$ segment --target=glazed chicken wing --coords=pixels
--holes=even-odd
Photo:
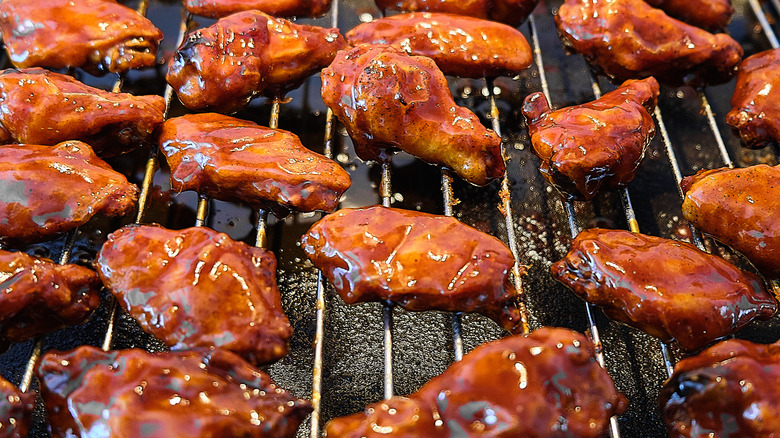
[[[411,13],[397,15],[376,20],[356,26],[346,34],[347,41],[354,46],[362,43],[373,44],[388,44],[403,50],[410,55],[421,55],[432,58],[444,74],[465,77],[475,77],[515,76],[528,67],[533,61],[532,52],[523,34],[513,28],[503,24],[475,18],[443,13]]]
[[[780,95],[777,91],[780,85],[780,49],[774,49],[758,53],[747,58],[740,64],[734,93],[731,100],[732,108],[727,115],[726,121],[741,138],[743,146],[753,149],[760,148],[780,142]]]
[[[500,325],[509,331],[520,330],[520,314],[516,305],[519,293],[509,281],[509,272],[515,261],[508,248],[497,239],[459,222],[453,218],[377,206],[363,209],[342,209],[318,221],[302,238],[302,247],[307,256],[327,277],[347,304],[371,301],[392,301],[409,310],[433,310],[479,312],[494,319]]]
[[[296,88],[308,77],[331,63],[337,51],[346,47],[346,42],[337,29],[329,29],[306,25],[295,24],[280,18],[274,18],[259,11],[247,11],[225,17],[210,27],[197,30],[189,34],[170,61],[166,80],[176,91],[179,98],[186,107],[195,110],[213,110],[219,112],[235,112],[246,106],[252,97],[259,94],[270,97],[280,97],[288,90]]]
[[[659,394],[659,405],[671,438],[690,438],[711,436],[722,437],[772,437],[780,435],[780,405],[776,402],[780,389],[780,343],[762,345],[743,340],[732,339],[722,342],[695,356],[684,359],[675,365],[673,376],[665,383]]]
[[[89,145],[75,140],[52,146],[28,145],[10,145],[0,146],[0,241],[19,241],[30,242],[47,240],[86,223],[94,216],[122,216],[133,210],[138,196],[138,188],[94,154]]]
[[[649,4],[654,7],[661,9],[670,16],[690,24],[707,30],[714,31],[725,28],[734,13],[734,9],[731,4],[731,0],[644,0]]]
[[[58,265],[46,259],[34,258],[24,253],[0,250],[0,277],[2,284],[0,291],[0,351],[4,351],[10,342],[21,342],[69,326],[83,323],[97,307],[100,301],[99,294],[100,282],[96,273],[89,269],[75,265]]]
[[[511,336],[479,346],[407,398],[396,397],[368,406],[365,411],[330,421],[326,427],[327,436],[350,438],[412,437],[419,438],[484,436],[489,437],[564,437],[595,438],[605,436],[611,416],[620,414],[628,407],[625,398],[617,392],[611,379],[595,359],[595,347],[583,334],[560,328],[542,328],[524,336]]]
[[[600,189],[625,186],[634,179],[638,167],[655,132],[655,126],[651,113],[655,107],[659,91],[657,82],[652,78],[626,81],[621,87],[592,102],[552,111],[543,93],[537,92],[526,97],[522,109],[535,153],[541,159],[540,171],[546,180],[560,191],[563,196],[570,199],[591,200]]]
[[[81,68],[92,74],[123,73],[131,69],[154,66],[157,49],[163,35],[151,22],[135,11],[112,0],[3,0],[0,4],[0,31],[11,61],[16,67]]]
[[[103,351],[91,346],[82,346],[70,352],[49,352],[42,357],[37,370],[53,436],[68,436],[126,438],[152,437],[191,438],[235,437],[294,437],[301,422],[311,410],[309,402],[295,398],[277,385],[265,372],[255,369],[236,355],[222,349],[159,353],[150,353],[137,349],[114,351]]]
[[[165,107],[164,99],[159,96],[136,96],[126,93],[113,93],[87,86],[69,76],[36,68],[18,71],[10,69],[0,72],[0,142],[52,145],[69,140],[81,140],[91,145],[100,157],[120,155],[153,141],[153,132],[162,124]]]
[[[525,21],[538,2],[538,0],[375,0],[378,7],[383,10],[396,10],[408,12],[415,12],[420,11],[448,13],[498,21],[516,27]]]
[[[291,334],[291,327],[281,307],[281,298],[276,285],[276,260],[272,252],[235,241],[225,234],[203,227],[175,231],[156,226],[128,226],[110,235],[96,259],[102,281],[128,313],[139,321],[142,328],[162,340],[174,350],[202,347],[220,347],[231,351],[256,364],[272,362],[287,354],[287,342]]]
[[[215,18],[220,18],[238,12],[253,10],[259,10],[270,15],[278,17],[316,17],[327,13],[333,0],[184,0],[185,8],[193,14]]]
[[[743,53],[742,46],[726,34],[711,34],[701,29],[681,22],[650,6],[642,0],[567,0],[560,8],[555,18],[559,33],[564,44],[584,57],[613,80],[621,81],[652,76],[665,84],[699,86],[727,82],[735,72]],[[583,17],[599,17],[595,19],[583,19]]]
[[[1,377],[0,378],[0,437],[7,438],[27,438],[35,402],[35,392],[22,392],[13,384]]]
[[[780,166],[757,165],[748,168],[730,169],[703,170],[694,175],[684,178],[681,184],[685,195],[682,207],[683,216],[697,228],[744,254],[762,274],[772,279],[780,279],[780,187]]]
[[[640,329],[665,341],[676,340],[686,350],[697,350],[740,329],[755,319],[767,319],[774,315],[778,304],[766,290],[761,279],[753,274],[742,271],[720,258],[700,251],[690,244],[621,230],[591,229],[581,232],[572,243],[571,250],[564,259],[551,266],[552,275],[585,300],[602,308],[609,317]]]
[[[401,149],[429,163],[440,164],[451,169],[465,180],[477,185],[485,185],[504,174],[505,169],[500,150],[500,137],[494,132],[485,128],[474,113],[455,104],[444,76],[431,59],[420,56],[410,56],[391,46],[362,44],[352,50],[340,52],[332,64],[322,71],[322,98],[345,126],[354,142],[357,153],[361,158],[369,160],[388,160],[388,147]]]
[[[331,211],[337,207],[340,196],[351,185],[349,176],[338,163],[310,151],[303,146],[297,136],[287,131],[265,128],[254,123],[223,115],[208,113],[174,118],[165,122],[159,139],[160,148],[165,155],[171,168],[171,188],[176,191],[193,190],[217,199],[229,201],[244,201],[255,207],[264,208],[266,204],[278,204],[297,211]]]

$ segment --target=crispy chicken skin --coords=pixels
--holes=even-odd
[[[448,13],[498,21],[516,27],[526,20],[528,16],[537,4],[539,0],[375,0],[378,7],[382,10],[395,10],[409,12],[416,12],[420,11]]]
[[[259,11],[245,11],[223,18],[213,25],[190,33],[170,60],[166,79],[186,107],[193,110],[210,110],[223,113],[235,112],[245,107],[251,98],[258,94],[270,97],[281,97],[286,91],[298,87],[305,79],[331,63],[337,51],[347,47],[346,41],[336,28],[329,29],[292,23],[284,19],[272,17]]]
[[[123,216],[134,209],[138,195],[138,188],[97,156],[87,144],[76,141],[67,141],[54,146],[26,145],[0,145],[0,241],[12,242],[23,241],[27,243],[46,240],[85,224],[94,216]]]
[[[563,43],[572,50],[582,55],[591,63],[612,79],[618,81],[654,76],[659,82],[671,85],[683,85],[700,86],[727,82],[735,72],[743,54],[742,46],[726,34],[713,34],[670,17],[660,10],[650,6],[642,0],[567,0],[559,9],[555,19]],[[583,19],[583,17],[598,17],[598,19]]]
[[[726,121],[740,137],[744,146],[753,149],[757,149],[780,142],[780,94],[777,90],[780,85],[780,49],[774,49],[754,54],[741,62],[737,76],[735,90],[731,100],[732,108],[726,116]]]
[[[185,9],[194,14],[214,18],[220,18],[234,13],[251,10],[259,10],[267,14],[278,17],[317,17],[329,12],[332,0],[184,0]]]
[[[0,142],[52,145],[68,140],[79,140],[88,143],[100,157],[108,157],[122,154],[152,142],[154,131],[162,124],[165,107],[164,98],[155,95],[137,96],[126,93],[113,93],[90,87],[68,76],[37,68],[18,70],[11,69],[0,71]]]
[[[139,349],[104,351],[91,346],[82,346],[69,352],[49,352],[42,357],[37,370],[53,436],[69,436],[125,438],[150,438],[162,436],[176,438],[247,437],[294,437],[301,422],[311,411],[310,402],[296,398],[277,386],[266,373],[254,368],[235,354],[221,349],[158,353],[150,353]]]
[[[139,321],[142,328],[160,339],[175,350],[203,347],[220,347],[238,354],[251,363],[260,364],[274,361],[287,354],[287,342],[293,331],[282,309],[280,296],[276,283],[276,259],[272,252],[232,240],[228,235],[203,227],[180,230],[169,230],[159,226],[135,226],[131,225],[112,233],[98,254],[96,261],[101,279],[125,310]]]
[[[349,176],[338,163],[306,149],[295,134],[286,131],[266,128],[248,121],[213,113],[187,115],[166,121],[159,138],[160,148],[166,157],[171,170],[171,186],[174,191],[194,190],[214,198],[229,201],[243,201],[257,208],[264,208],[268,203],[277,204],[296,211],[331,211],[335,209],[341,195],[351,185]]]
[[[694,351],[735,332],[755,319],[767,319],[774,315],[778,304],[766,290],[761,279],[756,275],[742,271],[720,258],[700,251],[690,244],[622,230],[590,229],[581,232],[572,243],[571,249],[564,259],[552,265],[551,269],[553,277],[567,286],[585,300],[602,308],[609,317],[640,329],[665,341],[676,340],[685,350]]]
[[[591,200],[602,188],[614,188],[624,186],[634,179],[638,167],[655,132],[655,126],[651,113],[655,107],[659,92],[658,84],[653,77],[642,80],[629,80],[615,90],[592,102],[552,111],[543,93],[537,92],[526,97],[522,109],[534,151],[540,159],[540,170],[546,181],[555,186],[566,199]]]
[[[504,174],[505,168],[501,155],[500,136],[484,127],[474,113],[455,104],[445,77],[430,58],[419,56],[409,56],[399,49],[384,45],[362,44],[348,51],[341,51],[330,66],[322,71],[322,98],[345,126],[354,142],[357,154],[365,160],[388,160],[388,148],[401,149],[429,163],[442,165],[451,169],[465,180],[477,185],[485,185]]]
[[[407,398],[397,397],[370,405],[362,412],[332,420],[326,426],[326,436],[348,438],[478,436],[543,438],[548,437],[567,437],[594,438],[603,436],[607,431],[610,416],[621,414],[627,407],[627,400],[616,390],[613,381],[596,360],[594,345],[581,334],[567,329],[545,327],[526,335],[511,336],[479,346]]]
[[[11,252],[0,249],[0,276],[3,280],[0,292],[0,351],[4,351],[10,343],[24,341],[69,326],[83,323],[99,305],[100,299],[99,295],[100,283],[98,276],[94,271],[77,265],[60,265],[46,259],[34,258],[22,252]]]
[[[321,270],[347,304],[372,301],[389,301],[399,304],[407,310],[432,310],[477,312],[493,318],[499,325],[510,331],[520,330],[520,315],[517,305],[519,293],[510,282],[509,273],[514,263],[514,259],[509,249],[496,238],[470,227],[452,218],[411,211],[376,206],[362,209],[343,209],[327,216],[312,226],[302,238],[302,247],[307,257]]]
[[[0,31],[11,61],[16,67],[81,68],[92,74],[123,73],[129,70],[153,66],[155,62],[157,49],[163,35],[150,21],[135,11],[112,0],[3,0],[0,4]]]
[[[654,7],[662,9],[670,16],[697,27],[712,31],[723,29],[727,26],[734,12],[734,9],[731,4],[731,0],[644,0],[649,4]]]
[[[0,378],[0,438],[26,438],[30,425],[36,397],[34,392],[22,392],[13,384],[1,377]]]
[[[780,388],[780,343],[765,345],[757,344],[744,340],[732,339],[717,344],[695,356],[683,359],[675,365],[673,375],[664,385],[659,394],[659,405],[671,438],[688,438],[712,436],[727,438],[748,437],[772,437],[780,435],[780,405],[776,402]]]
[[[347,41],[354,46],[362,43],[373,44],[388,44],[404,50],[407,54],[426,56],[434,60],[444,74],[473,78],[503,76],[515,76],[528,67],[534,61],[531,49],[522,33],[511,27],[500,23],[469,17],[443,13],[409,13],[378,19],[358,25],[346,34]]]
[[[703,170],[694,175],[684,178],[681,185],[685,195],[682,207],[683,217],[701,230],[744,254],[762,274],[772,279],[780,279],[780,196],[780,166],[755,165],[748,168]]]

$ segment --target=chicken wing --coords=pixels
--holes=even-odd
[[[552,111],[543,93],[537,92],[526,97],[522,109],[534,151],[541,158],[540,171],[545,179],[556,188],[566,199],[591,200],[601,188],[614,188],[624,186],[634,179],[638,167],[655,132],[655,126],[651,113],[655,107],[659,92],[658,83],[651,77],[643,80],[629,80],[617,89],[592,102]]]
[[[185,8],[192,14],[215,18],[220,18],[234,13],[251,10],[259,10],[270,15],[278,17],[317,17],[329,12],[332,0],[184,0]]]
[[[780,49],[774,49],[758,53],[747,58],[740,64],[734,93],[731,100],[732,109],[727,114],[726,121],[740,137],[744,146],[753,149],[760,148],[780,142],[780,95],[774,85],[780,86]]]
[[[661,9],[670,16],[690,24],[708,30],[713,31],[724,29],[731,19],[734,9],[731,4],[731,0],[644,0],[649,4],[654,7]]]
[[[4,438],[27,438],[35,402],[35,392],[22,392],[14,385],[0,376],[0,436]]]
[[[420,11],[450,13],[498,21],[516,27],[525,21],[537,4],[539,0],[375,0],[378,7],[383,10],[396,10],[408,12],[416,12]]]
[[[465,180],[477,185],[485,185],[504,174],[505,168],[501,155],[500,138],[496,133],[485,128],[472,112],[455,104],[444,76],[431,59],[420,56],[410,56],[391,46],[362,44],[352,50],[340,52],[330,66],[322,71],[322,98],[345,126],[354,142],[357,153],[364,160],[388,160],[388,148],[399,148],[429,163],[440,164],[451,169]]]

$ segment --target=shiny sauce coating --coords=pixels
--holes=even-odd
[[[647,0],[647,3],[654,7],[662,9],[670,16],[690,24],[710,31],[714,31],[724,29],[731,19],[734,13],[734,9],[731,4],[731,0]]]
[[[409,12],[416,12],[420,11],[448,13],[498,21],[516,27],[520,25],[528,16],[537,4],[539,0],[374,0],[381,10],[395,10]]]
[[[34,392],[22,392],[13,384],[1,377],[0,378],[0,438],[26,438],[30,425],[36,396]]]
[[[739,135],[744,146],[754,149],[780,143],[780,91],[774,85],[780,86],[780,49],[774,49],[758,53],[743,60],[740,64],[735,86],[735,90],[731,100],[732,109],[727,114],[726,121]]]
[[[193,14],[215,18],[220,18],[235,13],[250,10],[259,10],[267,14],[277,17],[318,17],[328,12],[331,6],[332,0],[184,0],[185,9]]]

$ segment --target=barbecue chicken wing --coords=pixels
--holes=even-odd
[[[729,22],[734,12],[734,9],[731,4],[731,0],[644,0],[649,4],[654,7],[662,9],[668,15],[697,27],[712,31],[723,29]]]
[[[53,146],[25,145],[10,145],[0,146],[0,241],[19,241],[30,242],[47,240],[86,223],[94,216],[122,216],[133,210],[138,194],[138,188],[94,154],[89,145],[75,140]]]
[[[317,17],[329,12],[332,0],[184,0],[185,8],[193,14],[215,18],[220,18],[234,13],[251,10],[259,10],[270,15],[278,17]]]
[[[0,72],[0,143],[12,142],[45,145],[53,145],[68,140],[79,140],[90,144],[98,155],[106,157],[122,154],[153,141],[153,132],[162,124],[165,107],[164,99],[159,96],[136,96],[126,93],[113,93],[87,86],[69,76],[37,68],[18,71],[9,69]]]
[[[259,94],[270,97],[280,97],[288,90],[298,87],[305,79],[331,63],[337,51],[346,47],[347,43],[336,28],[329,29],[312,26],[295,24],[283,19],[272,17],[259,11],[247,11],[225,17],[213,25],[190,33],[172,58],[168,66],[167,81],[175,89],[180,100],[188,108],[195,110],[213,110],[219,112],[235,112],[246,106],[252,97]]]
[[[165,122],[159,140],[161,149],[167,159],[171,169],[171,188],[176,191],[193,190],[217,199],[229,201],[243,201],[255,207],[265,208],[266,204],[278,204],[297,211],[332,210],[336,208],[341,195],[350,185],[349,175],[335,162],[304,147],[297,136],[287,131],[265,128],[254,123],[223,115],[208,113],[174,118]]]
[[[675,365],[673,375],[664,385],[659,394],[659,404],[671,438],[678,438],[715,436],[720,437],[774,437],[780,435],[780,405],[776,402],[780,389],[780,343],[762,345],[743,340],[732,339],[719,343],[695,356],[684,359]]]
[[[0,437],[5,438],[26,438],[30,424],[35,403],[35,392],[21,392],[15,385],[0,377]]]
[[[197,347],[220,347],[233,352],[256,364],[274,361],[287,354],[287,342],[291,334],[291,326],[282,309],[280,295],[276,285],[276,260],[272,252],[235,241],[225,234],[203,227],[175,231],[156,226],[128,226],[110,235],[96,259],[101,279],[125,310],[139,321],[142,328],[160,339],[175,350]]]
[[[371,301],[389,301],[399,304],[407,310],[433,310],[479,312],[494,319],[508,331],[519,330],[520,314],[516,305],[519,293],[509,281],[509,273],[515,261],[508,248],[497,239],[459,222],[453,218],[377,206],[363,209],[342,209],[318,221],[302,238],[302,247],[307,256],[327,277],[347,304]]]
[[[543,93],[537,92],[526,97],[522,109],[535,154],[540,158],[540,171],[546,180],[560,191],[565,198],[590,201],[601,188],[614,188],[624,186],[634,179],[638,167],[655,132],[655,126],[651,113],[655,107],[659,91],[658,83],[651,77],[643,80],[629,80],[617,89],[592,102],[552,111]]]
[[[768,319],[775,313],[777,306],[775,300],[766,290],[761,279],[753,274],[742,271],[720,258],[700,251],[690,244],[621,230],[592,229],[581,232],[572,243],[571,249],[564,259],[551,266],[552,275],[585,300],[602,308],[609,317],[640,329],[665,341],[676,340],[686,350],[697,350],[740,329],[755,319]]]
[[[564,44],[585,58],[613,80],[621,81],[652,76],[664,84],[699,86],[727,82],[735,72],[743,53],[741,46],[726,34],[712,34],[667,16],[662,10],[653,8],[642,0],[567,0],[560,8],[555,18],[559,33]]]
[[[515,76],[528,67],[533,62],[533,54],[523,34],[513,28],[503,24],[475,18],[442,13],[410,13],[383,18],[359,25],[346,34],[347,41],[354,46],[362,43],[373,44],[388,44],[403,50],[410,55],[421,55],[432,58],[444,74],[472,78],[503,76]]]
[[[154,66],[157,49],[163,35],[151,22],[135,11],[112,0],[3,0],[0,4],[0,31],[11,61],[16,67],[81,68],[92,74],[123,73],[131,69]]]
[[[96,272],[77,265],[58,265],[46,259],[34,258],[24,253],[0,250],[0,277],[3,281],[0,296],[0,351],[4,351],[11,342],[19,342],[72,325],[82,324],[99,305],[99,294],[100,282]]]
[[[780,166],[757,165],[748,168],[730,169],[703,170],[694,175],[684,178],[681,184],[685,195],[682,207],[683,216],[697,228],[744,254],[762,274],[772,279],[780,279],[780,187]]]
[[[408,12],[415,12],[420,11],[448,13],[498,21],[516,27],[520,25],[528,16],[537,4],[539,0],[375,0],[378,7],[383,10],[396,10]]]
[[[780,85],[780,48],[759,53],[747,58],[740,64],[734,93],[731,100],[732,108],[727,115],[726,121],[741,138],[743,145],[752,149],[760,148],[780,142],[780,95],[777,91]]]
[[[399,148],[427,162],[448,167],[464,179],[476,185],[485,185],[504,174],[505,169],[500,150],[500,137],[494,132],[485,128],[472,112],[455,104],[444,76],[431,59],[420,56],[410,56],[391,46],[362,44],[352,50],[340,52],[330,66],[322,71],[322,98],[346,127],[355,144],[357,154],[365,160],[385,160],[389,159],[388,148]]]
[[[150,353],[137,349],[114,351],[103,351],[91,346],[82,346],[70,352],[44,354],[37,370],[53,436],[68,436],[126,438],[152,437],[191,438],[236,437],[294,437],[301,421],[312,411],[309,402],[298,399],[277,386],[265,372],[255,369],[236,355],[222,349],[161,353]]]
[[[407,398],[395,397],[369,406],[362,412],[332,420],[326,427],[326,436],[347,438],[480,436],[509,437],[549,437],[568,436],[584,438],[601,437],[606,433],[611,416],[620,414],[628,407],[625,398],[617,392],[611,379],[595,359],[595,347],[582,334],[561,328],[541,328],[528,335],[511,336],[479,346]]]

